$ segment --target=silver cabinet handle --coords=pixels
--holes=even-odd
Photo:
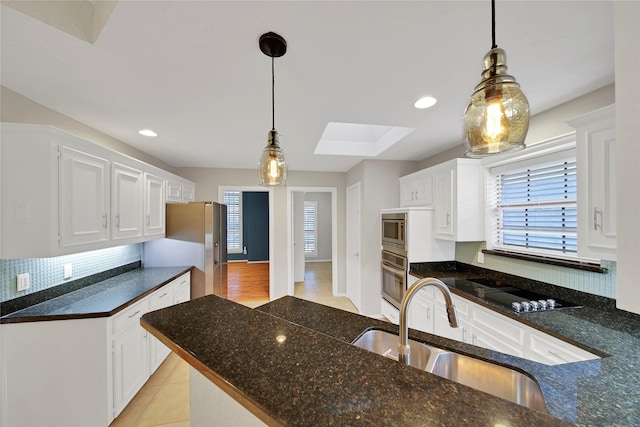
[[[550,350],[548,350],[548,353],[557,358],[561,360],[566,362],[567,361],[566,359],[562,357],[558,354]]]
[[[141,312],[139,311],[141,310],[138,310],[132,314],[128,316],[128,318],[132,318]]]
[[[160,295],[159,299],[160,298],[163,298],[164,297],[169,293],[165,292],[164,294]]]
[[[593,229],[597,231],[599,227],[602,230],[603,211],[598,209],[597,207],[594,207],[593,212]],[[601,221],[602,222],[598,223],[598,215],[600,215]]]
[[[103,215],[103,228],[107,229],[107,217],[106,213],[104,214]]]
[[[146,222],[148,227],[150,224],[150,215],[147,215]]]
[[[115,217],[115,227],[119,227],[119,214],[116,214]]]

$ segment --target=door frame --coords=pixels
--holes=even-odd
[[[224,199],[223,194],[225,190],[245,192],[268,192],[269,231],[269,301],[273,300],[275,291],[274,286],[275,281],[274,256],[275,251],[274,246],[274,213],[273,188],[266,188],[262,186],[218,186],[218,197],[219,203],[223,203]]]
[[[361,256],[362,250],[362,236],[361,193],[362,187],[360,181],[348,186],[345,192],[345,246],[346,254],[345,273],[346,281],[345,294],[359,311],[362,311],[362,260]],[[354,266],[350,260],[350,255],[352,248],[350,245],[350,230],[354,226],[358,233],[358,240],[357,244],[358,250],[358,255],[357,266],[359,279],[359,283],[351,285],[358,286],[357,297],[357,302],[350,298],[354,295],[349,293],[350,275],[350,271]],[[359,220],[357,224],[351,224],[349,219],[350,215],[349,209],[352,202],[358,202]],[[357,189],[358,200],[350,200],[350,190]]]
[[[288,270],[287,275],[288,291],[288,295],[294,295],[295,287],[294,276],[293,227],[294,227],[292,214],[293,204],[293,192],[326,192],[331,193],[331,204],[332,250],[332,294],[339,297],[338,290],[338,249],[337,212],[337,187],[287,187],[287,250]]]

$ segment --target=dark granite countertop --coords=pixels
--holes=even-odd
[[[160,267],[158,268],[140,268],[79,289],[6,315],[0,318],[0,323],[10,323],[102,317],[111,316],[156,290],[183,274],[191,270],[191,267]]]
[[[486,425],[522,426],[527,425],[546,426],[567,425],[564,421],[523,407],[393,361],[349,344],[366,329],[373,327],[397,333],[396,325],[291,297],[284,297],[253,310],[216,296],[206,296],[187,303],[144,314],[141,324],[215,384],[232,396],[269,425],[316,426],[336,425],[340,426],[369,425],[373,426]],[[428,334],[411,331],[410,338],[505,363],[520,361],[526,369],[536,365],[538,375],[548,367]],[[553,399],[551,389],[575,370],[552,369],[543,379],[554,377],[546,387],[548,399]],[[583,375],[592,375],[596,368],[590,363],[587,370],[572,380],[573,400],[576,408],[576,383]],[[551,408],[553,415],[568,419],[575,418],[574,414],[563,414],[561,408],[554,403]]]

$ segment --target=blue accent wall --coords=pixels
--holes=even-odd
[[[249,262],[254,261],[269,261],[269,198],[268,192],[243,192],[242,198],[243,214],[243,243],[247,250],[247,259]]]

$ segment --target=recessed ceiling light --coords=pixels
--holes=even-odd
[[[154,131],[150,129],[143,129],[139,131],[140,134],[146,136],[151,137],[155,137],[159,135]]]
[[[421,109],[425,109],[431,107],[436,104],[437,101],[435,97],[430,96],[426,96],[421,98],[414,103],[415,108]]]

